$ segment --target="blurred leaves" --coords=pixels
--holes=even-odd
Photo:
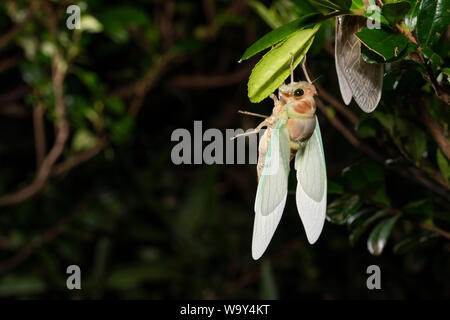
[[[382,252],[393,229],[395,224],[399,218],[398,215],[390,218],[385,219],[378,223],[376,227],[372,231],[368,239],[367,244],[369,252],[374,255],[380,255]]]

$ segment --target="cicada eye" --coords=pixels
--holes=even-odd
[[[303,95],[304,94],[304,90],[302,89],[298,89],[294,91],[294,96],[299,97]]]

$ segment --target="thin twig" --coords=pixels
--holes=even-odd
[[[7,46],[12,39],[14,39],[17,34],[21,31],[24,26],[30,19],[37,8],[38,6],[38,1],[32,1],[29,6],[27,10],[23,19],[18,23],[13,26],[12,29],[5,33],[0,39],[0,50],[1,50],[6,46]]]
[[[351,111],[349,107],[346,106],[340,102],[332,95],[320,85],[318,83],[314,85],[317,87],[320,97],[330,104],[349,121],[354,126],[356,126],[359,122],[360,121],[357,115],[356,115]]]
[[[250,65],[249,66],[239,69],[228,74],[214,75],[180,75],[174,78],[173,82],[175,86],[185,88],[217,88],[221,87],[230,86],[241,82],[248,77],[251,71]]]
[[[446,157],[450,160],[450,143],[448,139],[444,133],[444,129],[441,125],[438,120],[437,120],[431,115],[422,100],[420,104],[421,114],[423,115],[422,119],[425,125],[432,136]]]
[[[44,160],[46,152],[46,141],[45,130],[44,119],[45,109],[42,103],[37,103],[33,108],[33,115],[34,135],[35,141],[36,163],[36,167],[38,170],[41,166]]]

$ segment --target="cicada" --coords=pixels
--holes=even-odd
[[[341,16],[336,18],[335,53],[336,72],[337,72],[340,90],[344,102],[348,105],[351,101],[353,97],[361,109],[366,112],[372,112],[379,103],[381,96],[383,80],[383,65],[379,64],[369,64],[365,62],[361,55],[361,42],[355,34],[365,26],[367,19],[363,17],[355,16]]]
[[[257,132],[266,125],[266,130],[261,138],[258,148],[259,153],[257,168],[258,184],[254,209],[255,213],[252,244],[252,257],[256,260],[260,258],[268,246],[276,230],[284,210],[288,193],[288,178],[290,170],[290,163],[293,158],[297,181],[296,196],[297,208],[306,233],[308,241],[312,244],[316,242],[321,232],[325,221],[327,186],[325,160],[319,124],[315,113],[317,108],[313,97],[318,94],[316,88],[311,82],[304,66],[304,59],[303,68],[307,81],[294,82],[292,62],[291,63],[291,83],[279,86],[277,98],[273,93],[270,97],[275,101],[272,114],[256,127],[253,133]]]

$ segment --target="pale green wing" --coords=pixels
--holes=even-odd
[[[273,129],[269,129],[270,139],[269,147],[266,155],[265,162],[261,177],[258,184],[255,203],[255,215],[252,246],[252,257],[256,260],[260,258],[266,249],[278,225],[282,215],[286,201],[289,170],[290,150],[289,136],[286,125],[286,120],[279,120]]]
[[[371,112],[375,109],[379,102],[381,97],[383,78],[383,64],[367,64],[363,59],[361,55],[361,43],[355,34],[365,26],[367,21],[364,17],[350,16],[341,16],[336,18],[335,53],[335,60],[341,94],[345,103],[349,105],[352,95],[361,109],[366,112]]]
[[[325,160],[319,124],[316,117],[316,127],[313,134],[304,147],[297,152],[295,160],[295,166],[297,170],[297,183],[296,198],[297,208],[307,236],[308,241],[312,244],[316,242],[321,233],[324,224],[326,212],[327,184]]]

